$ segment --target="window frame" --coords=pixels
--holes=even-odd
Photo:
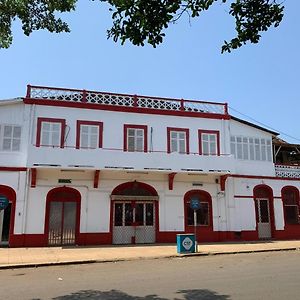
[[[76,149],[95,149],[102,148],[103,146],[103,122],[99,121],[93,121],[81,120],[77,120],[76,135]],[[85,147],[81,147],[80,143],[81,141],[81,125],[96,126],[99,128],[98,137],[98,144],[97,148]]]
[[[199,149],[199,155],[214,156],[220,156],[220,132],[217,130],[208,130],[198,129],[198,133]],[[205,134],[216,135],[216,154],[203,154],[202,139],[202,135]]]
[[[298,188],[297,188],[293,186],[286,186],[282,188],[281,192],[281,196],[283,208],[284,218],[285,225],[300,225],[300,199],[299,192]],[[297,217],[297,222],[293,223],[289,222],[287,222],[287,215],[285,207],[288,206],[290,207],[293,206],[297,207],[297,212],[298,210]],[[286,191],[292,192],[295,193],[296,198],[295,200],[295,204],[285,204],[285,199],[284,195]]]
[[[147,152],[148,150],[148,129],[147,125],[128,124],[124,124],[124,129],[123,137],[124,135],[123,146],[123,151],[130,152]],[[144,134],[144,146],[142,151],[136,151],[138,150],[132,151],[128,151],[128,130],[131,129],[139,129],[143,130]]]
[[[190,153],[189,144],[189,129],[187,128],[168,127],[167,127],[167,153],[175,153],[184,154],[188,154]],[[184,153],[172,151],[171,146],[171,132],[184,132],[186,137],[185,144],[186,151]]]
[[[65,130],[66,125],[66,121],[65,119],[53,118],[40,117],[37,119],[37,123],[36,142],[36,147],[44,146],[45,147],[57,147],[64,148]],[[61,127],[60,138],[60,144],[59,146],[49,145],[41,145],[42,128],[42,124],[43,122],[52,123],[60,123]]]
[[[3,123],[1,124],[0,125],[0,150],[1,152],[14,153],[19,152],[21,151],[22,143],[22,130],[23,132],[22,126],[18,124],[13,124]],[[15,127],[19,127],[20,129],[20,137],[18,138],[19,142],[19,146],[18,150],[13,150],[12,145],[12,141],[15,139],[16,141],[16,138],[13,137],[13,132],[12,130],[12,135],[10,138],[10,148],[9,150],[5,149],[3,149],[4,143],[4,138],[5,140],[4,134],[4,130],[5,126],[11,126],[13,131]],[[7,137],[6,138],[7,140]]]

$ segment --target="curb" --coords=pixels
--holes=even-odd
[[[236,251],[224,252],[210,252],[200,253],[202,252],[194,253],[181,254],[162,256],[144,257],[122,258],[111,259],[101,260],[94,259],[90,260],[66,261],[56,262],[36,263],[16,264],[4,265],[0,265],[0,270],[14,269],[29,268],[33,268],[53,266],[61,266],[85,264],[103,263],[120,262],[138,260],[156,259],[171,258],[185,258],[203,256],[213,256],[224,255],[247,254],[256,253],[273,252],[296,251],[300,251],[300,248],[296,247],[290,247],[292,248],[276,249],[269,249],[247,250]]]

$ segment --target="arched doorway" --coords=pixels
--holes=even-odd
[[[196,216],[197,222],[196,226],[197,234],[197,241],[208,241],[213,240],[213,221],[212,204],[212,200],[211,196],[208,192],[201,190],[189,190],[184,196],[184,205],[185,219],[184,217],[185,231],[187,233],[195,233],[194,220],[194,210],[190,206],[191,201],[194,197],[200,201],[200,208],[196,212],[197,218]]]
[[[140,182],[135,181],[133,182],[127,182],[118,186],[112,191],[111,198],[112,201],[111,206],[111,228],[113,236],[113,244],[142,244],[155,243],[156,239],[156,232],[158,228],[158,195],[155,189],[150,185]]]
[[[49,246],[70,245],[76,244],[79,233],[80,219],[80,209],[81,197],[80,193],[76,190],[72,188],[67,187],[53,188],[47,195],[46,204],[45,232]]]
[[[8,205],[2,210],[0,210],[0,245],[5,246],[9,246],[10,244],[10,239],[14,232],[15,209],[16,203],[16,194],[14,190],[8,186],[0,185],[0,198],[4,201],[8,201]]]
[[[259,239],[271,239],[274,234],[275,230],[274,209],[273,191],[269,186],[265,185],[259,185],[254,188],[254,198],[255,204],[256,220],[258,236]]]

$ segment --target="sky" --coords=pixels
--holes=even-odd
[[[0,99],[6,99],[25,96],[27,84],[154,96],[221,102],[228,102],[231,115],[251,121],[257,121],[280,133],[282,138],[292,143],[300,143],[300,127],[298,123],[300,108],[300,41],[299,36],[300,20],[299,15],[300,1],[285,0],[285,16],[280,26],[263,33],[259,44],[249,44],[229,54],[221,54],[221,47],[224,40],[230,40],[234,35],[234,20],[228,13],[228,6],[216,2],[209,11],[203,13],[200,18],[190,20],[184,15],[176,24],[172,25],[165,31],[166,37],[163,44],[155,48],[149,45],[142,47],[133,46],[128,41],[124,46],[107,39],[106,30],[112,26],[111,16],[107,5],[98,1],[79,0],[76,11],[62,16],[68,23],[72,33],[53,34],[46,31],[38,31],[27,37],[22,32],[20,22],[15,21],[13,25],[14,42],[10,49],[0,49]]]

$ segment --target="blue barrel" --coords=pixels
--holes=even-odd
[[[177,234],[177,253],[181,254],[188,253],[194,253],[196,252],[195,239],[195,235],[193,234]]]

